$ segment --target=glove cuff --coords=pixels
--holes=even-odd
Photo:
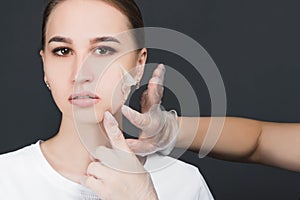
[[[174,110],[170,110],[172,111],[163,111],[163,112],[165,116],[165,124],[162,131],[160,132],[164,133],[164,135],[168,137],[166,140],[162,139],[162,141],[169,141],[168,143],[163,145],[159,145],[159,146],[163,146],[157,151],[163,155],[169,155],[174,148],[176,144],[179,133],[179,125],[177,112]]]

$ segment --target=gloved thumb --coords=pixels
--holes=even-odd
[[[142,129],[150,124],[151,120],[148,114],[149,113],[142,114],[136,111],[125,105],[123,105],[121,109],[123,114],[131,123],[137,127],[137,128]]]
[[[144,142],[140,140],[136,139],[126,139],[126,142],[131,151],[135,153],[135,154],[141,156],[145,156],[154,153],[155,148],[152,144],[148,142]]]
[[[118,124],[116,120],[111,114],[110,112],[106,111],[104,114],[104,122],[103,120],[104,127],[106,131],[111,144],[113,148],[116,148],[122,150],[126,150],[128,151],[129,149],[127,145],[124,137],[122,133],[118,127]]]

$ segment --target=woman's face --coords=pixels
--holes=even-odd
[[[57,5],[50,15],[46,26],[45,41],[45,48],[41,53],[43,60],[45,76],[45,80],[49,83],[53,97],[57,105],[65,117],[73,118],[73,111],[80,113],[83,120],[89,119],[91,113],[95,113],[97,122],[102,121],[104,111],[116,112],[124,102],[123,80],[124,70],[131,71],[134,69],[132,75],[136,80],[140,80],[147,55],[145,48],[138,53],[134,51],[124,54],[129,47],[127,46],[132,46],[133,40],[128,38],[125,34],[118,36],[119,33],[129,30],[128,26],[129,22],[126,16],[112,6],[99,0],[68,0]]]

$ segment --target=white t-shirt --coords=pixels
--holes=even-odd
[[[91,190],[64,177],[54,170],[45,158],[40,148],[40,142],[10,153],[0,155],[0,199],[3,200],[87,200],[98,200],[97,196]],[[154,186],[156,190],[160,200],[201,200],[209,200],[213,198],[203,178],[196,167],[174,159],[170,157],[155,154],[148,157],[144,167],[150,172]]]

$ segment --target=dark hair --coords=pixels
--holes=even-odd
[[[100,0],[107,3],[114,7],[120,11],[127,17],[130,24],[129,23],[129,28],[136,29],[144,27],[143,17],[139,8],[135,2],[134,0]],[[57,5],[68,0],[50,0],[45,9],[43,16],[42,33],[41,45],[43,51],[45,47],[45,40],[46,26],[50,15]],[[139,44],[137,46],[141,47],[140,45],[144,44],[144,35],[142,32],[141,34],[135,35],[137,44]]]

